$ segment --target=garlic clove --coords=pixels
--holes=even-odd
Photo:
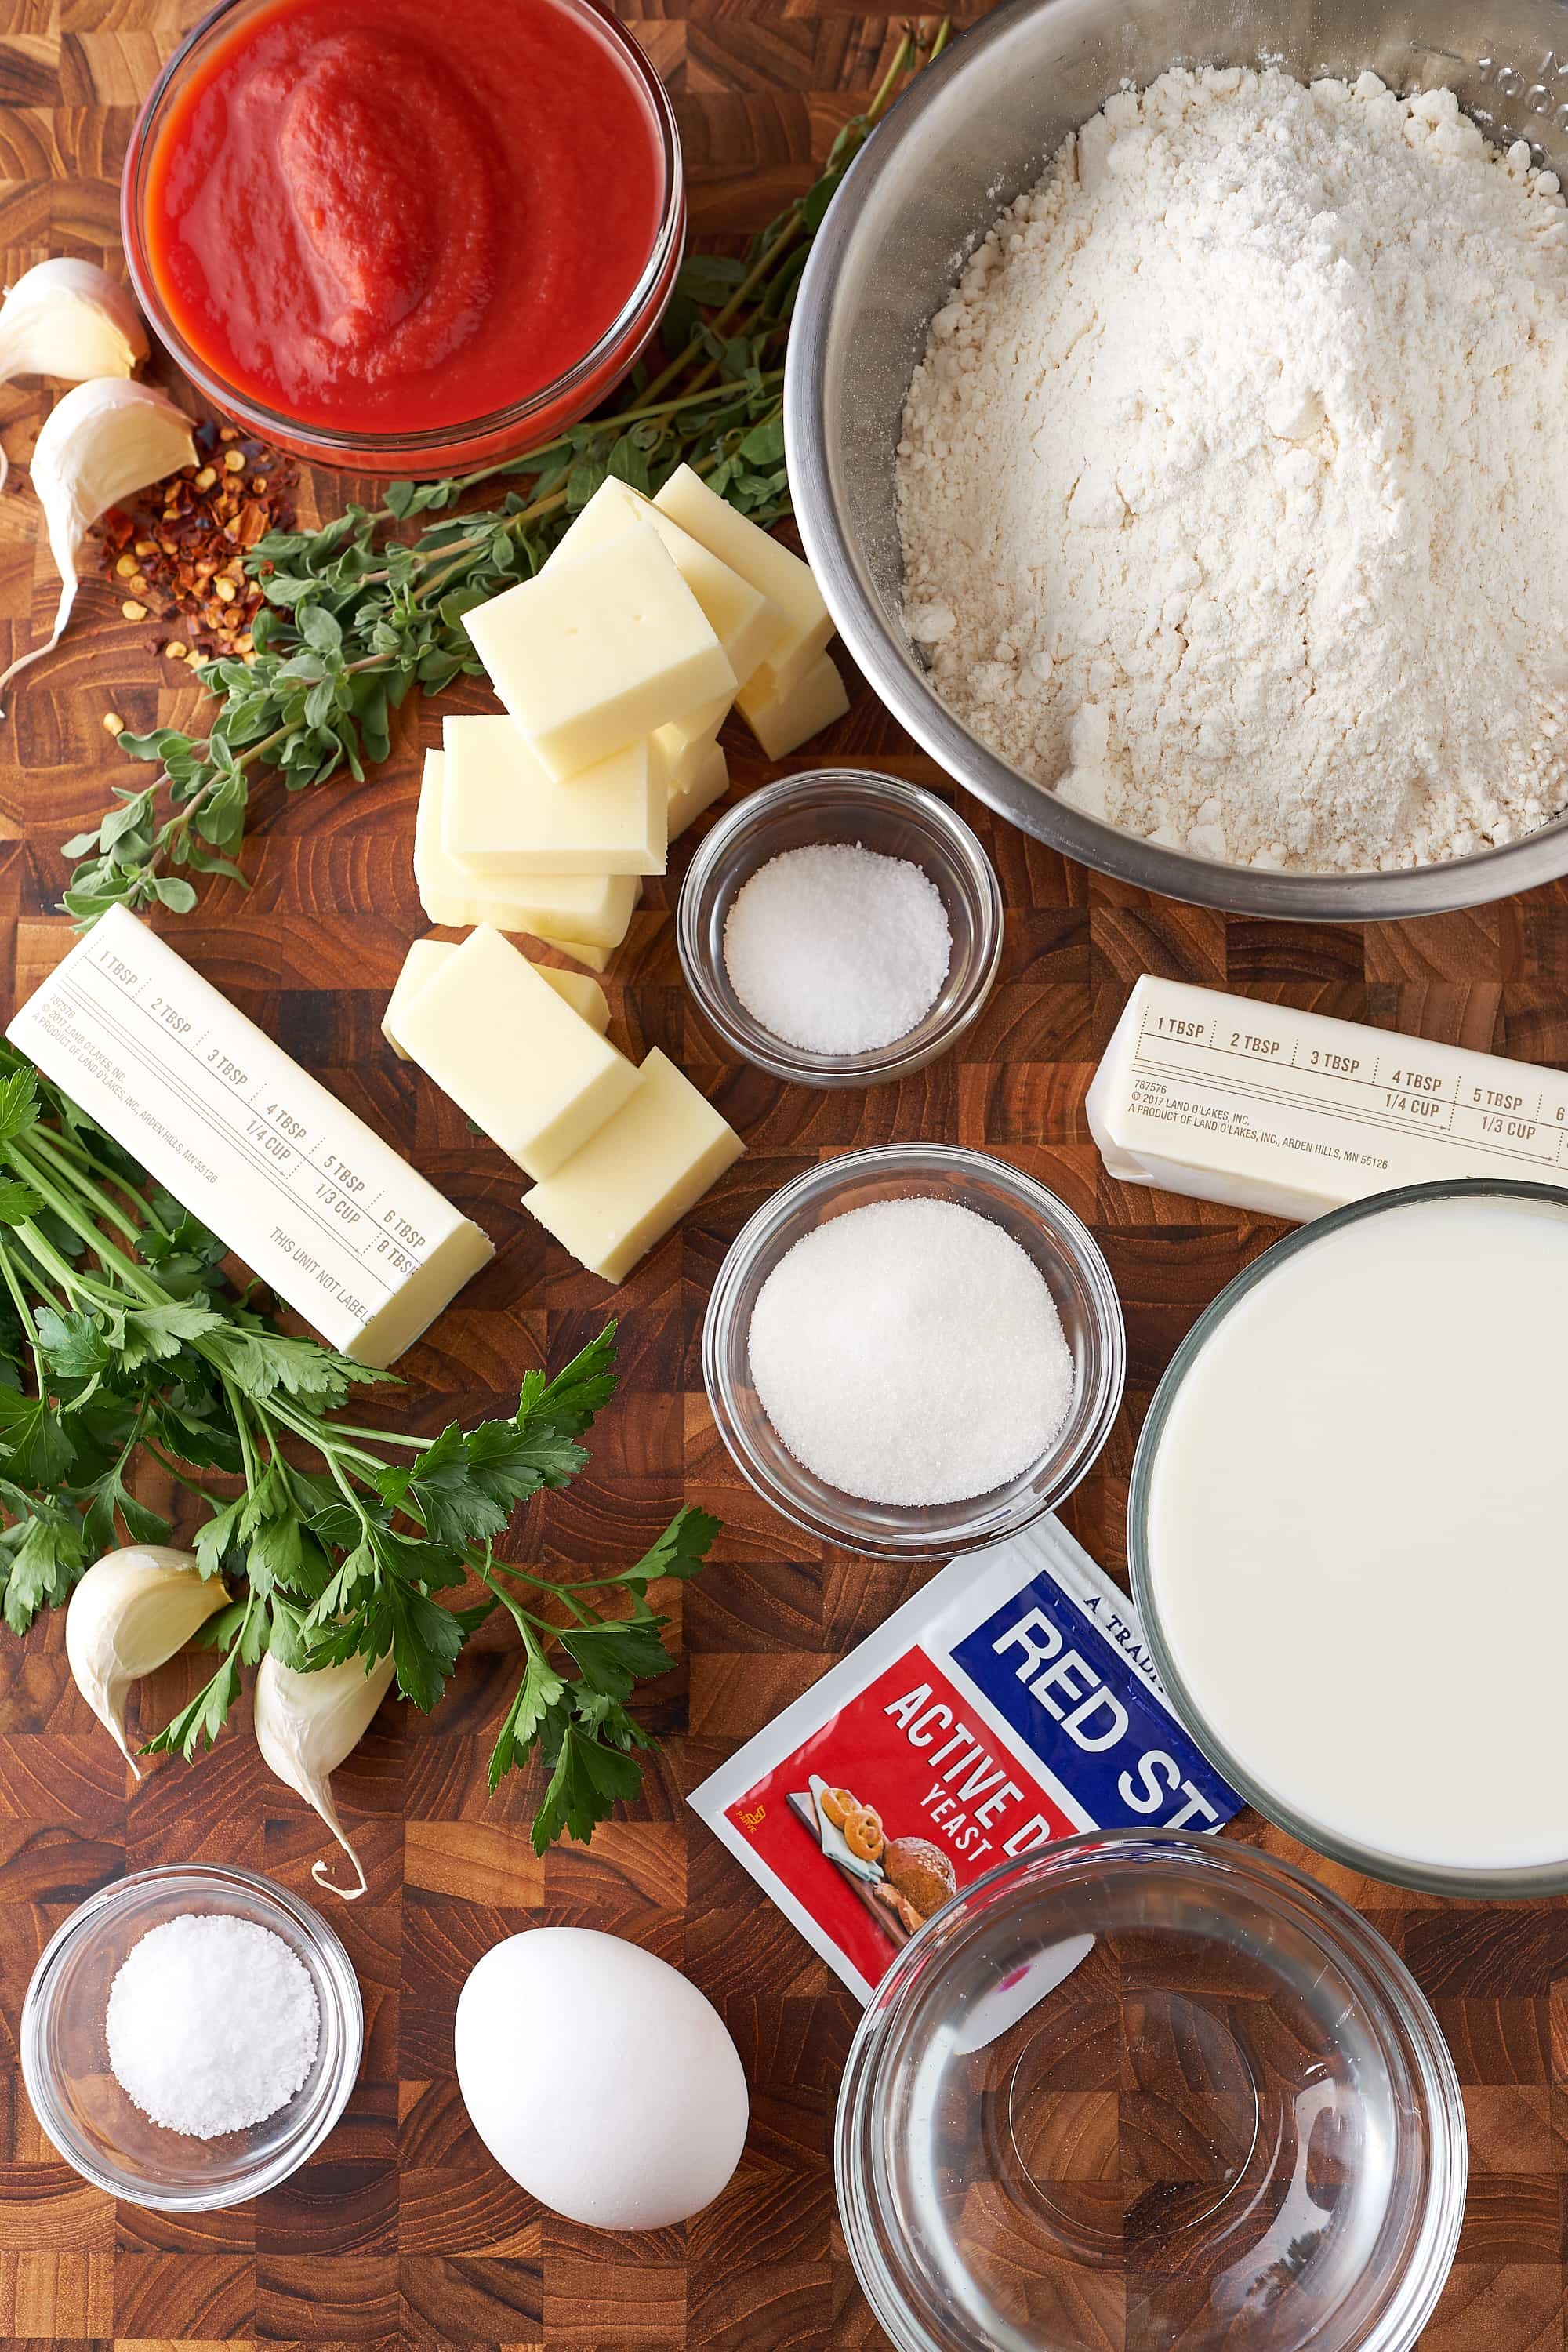
[[[27,375],[50,377],[73,384],[93,378],[126,378],[148,354],[148,341],[139,312],[127,290],[94,264],[67,256],[44,261],[25,272],[6,291],[0,306],[0,383]],[[8,461],[0,448],[0,490],[8,478]]]
[[[220,1578],[203,1578],[193,1554],[162,1546],[132,1546],[103,1556],[87,1570],[70,1596],[66,1621],[66,1648],[73,1678],[93,1713],[109,1730],[139,1780],[141,1772],[124,1733],[124,1701],[132,1683],[163,1664],[187,1643],[205,1620],[226,1603],[228,1596]]]
[[[139,383],[115,378],[86,381],[63,395],[44,424],[32,459],[32,480],[43,509],[51,554],[63,585],[52,631],[45,643],[12,664],[0,678],[0,690],[20,671],[55,648],[68,621],[77,588],[79,562],[88,530],[108,508],[182,467],[195,462],[190,421],[164,394]]]
[[[360,1657],[308,1673],[285,1666],[270,1650],[260,1662],[254,1690],[253,1722],[258,1746],[271,1771],[311,1805],[353,1864],[359,1885],[342,1888],[326,1875],[327,1864],[318,1859],[310,1874],[317,1884],[350,1901],[366,1892],[365,1874],[336,1813],[329,1777],[360,1741],[393,1680],[394,1660],[390,1653],[368,1668]]]

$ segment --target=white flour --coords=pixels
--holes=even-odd
[[[898,472],[908,620],[944,700],[1003,756],[1079,806],[1162,843],[1234,862],[1308,869],[1408,866],[1517,838],[1568,802],[1568,218],[1556,177],[1489,146],[1447,91],[1398,100],[1373,76],[1305,88],[1276,71],[1171,71],[1141,95],[1113,98],[986,236],[941,313],[909,395]]]

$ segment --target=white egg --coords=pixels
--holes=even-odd
[[[474,2126],[494,2158],[534,2198],[568,2219],[613,2230],[646,2230],[680,2221],[710,2203],[726,2186],[741,2157],[750,2116],[746,2080],[733,2042],[712,2003],[675,1969],[637,1946],[608,1934],[569,1927],[540,1927],[494,1946],[473,1968],[459,1996],[454,2030],[458,2085]]]

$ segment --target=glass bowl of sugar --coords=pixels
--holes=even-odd
[[[244,1870],[196,1864],[139,1871],[105,1887],[70,1915],[41,1952],[24,2001],[19,2039],[24,2084],[40,2126],[62,2157],[94,2185],[134,2205],[163,2210],[205,2210],[240,2202],[279,2184],[315,2152],[340,2118],[358,2073],[363,2041],[363,2006],[354,1970],[337,1935],[311,1907],[272,1882]]]
[[[974,833],[933,793],[868,771],[826,769],[789,777],[748,794],[708,832],[690,862],[678,902],[677,940],[685,979],[703,1019],[731,1051],[775,1077],[818,1087],[861,1087],[900,1077],[943,1055],[977,1019],[996,978],[1003,940],[1003,900],[994,871]]]
[[[1121,1402],[1127,1348],[1120,1302],[1105,1260],[1082,1220],[1041,1184],[1001,1160],[957,1147],[919,1143],[853,1151],[810,1171],[776,1192],[743,1228],[723,1260],[710,1299],[702,1341],[704,1381],[721,1438],[747,1481],[780,1514],[817,1538],[875,1557],[946,1557],[999,1541],[1056,1507],[1083,1478],[1103,1447]]]

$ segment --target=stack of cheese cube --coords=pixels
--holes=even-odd
[[[417,1063],[463,1111],[535,1181],[522,1203],[588,1270],[618,1283],[742,1151],[741,1139],[678,1068],[655,1049],[638,1068],[607,1042],[608,1009],[603,991],[592,977],[534,966],[497,929],[481,924],[460,944],[423,940],[412,947],[384,1015],[384,1029],[397,1053]]]
[[[644,877],[664,873],[668,842],[723,793],[729,778],[718,731],[734,703],[770,758],[780,758],[848,708],[843,684],[826,650],[833,625],[808,567],[681,467],[651,501],[614,478],[604,482],[538,576],[469,611],[464,623],[505,708],[503,715],[447,719],[442,751],[427,754],[416,829],[414,868],[422,901],[432,921],[531,932],[600,971],[625,937]]]

